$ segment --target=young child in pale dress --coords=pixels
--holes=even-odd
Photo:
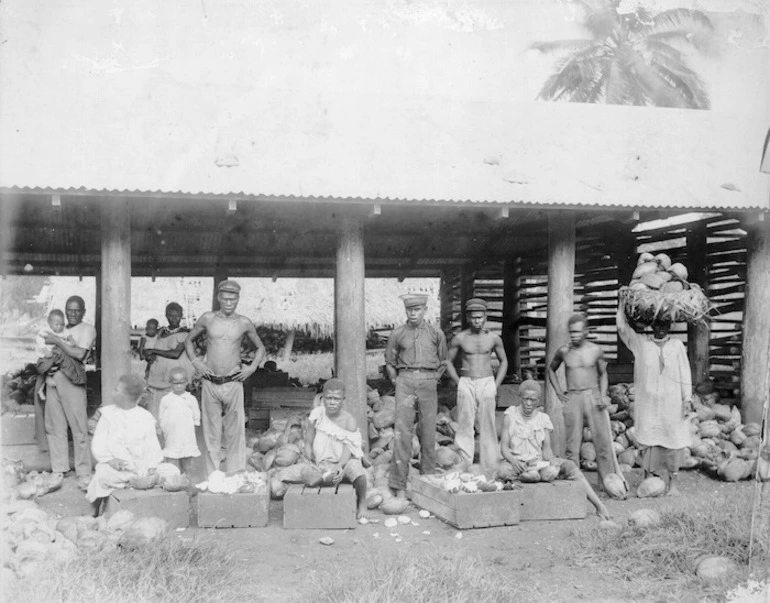
[[[147,411],[137,406],[145,387],[144,380],[137,376],[128,374],[121,376],[112,394],[113,404],[101,406],[101,415],[95,429],[91,446],[93,457],[96,462],[95,471],[87,489],[86,498],[91,503],[94,517],[103,512],[103,504],[113,491],[130,485],[135,478],[149,475],[163,460],[160,446],[156,434],[154,417]]]
[[[166,461],[179,466],[182,473],[189,473],[192,468],[193,458],[200,456],[196,438],[195,427],[200,425],[200,410],[196,398],[186,390],[188,382],[187,375],[183,368],[179,367],[172,370],[169,377],[172,390],[161,399],[159,410],[159,423],[165,444],[163,452]]]

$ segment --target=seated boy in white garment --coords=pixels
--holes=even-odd
[[[524,380],[519,387],[521,406],[511,406],[505,411],[501,437],[501,452],[504,459],[499,469],[504,468],[518,476],[529,470],[535,469],[539,470],[552,465],[559,468],[558,479],[579,481],[583,483],[588,499],[596,509],[597,514],[603,519],[609,519],[610,515],[576,464],[571,460],[557,458],[553,455],[550,442],[550,435],[553,430],[553,426],[549,416],[539,410],[541,394],[540,384],[533,380]]]
[[[308,485],[325,484],[338,484],[344,480],[353,485],[357,498],[357,516],[359,520],[366,517],[366,477],[361,459],[363,458],[362,437],[354,417],[342,408],[345,400],[345,386],[341,380],[334,378],[325,383],[323,389],[323,405],[315,407],[310,413],[306,435],[305,454],[308,460],[316,464],[304,480]]]
[[[124,488],[137,478],[147,475],[163,461],[163,455],[156,433],[156,421],[150,412],[137,405],[145,390],[145,381],[136,375],[124,375],[120,377],[113,393],[113,404],[104,405],[100,408],[101,415],[95,429],[91,447],[93,456],[97,464],[92,478],[87,488],[86,497],[92,504],[95,517],[102,512],[102,504],[114,489]]]

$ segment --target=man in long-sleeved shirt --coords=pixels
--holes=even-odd
[[[437,383],[444,371],[447,349],[444,333],[424,320],[427,302],[427,295],[408,295],[403,297],[407,319],[406,324],[394,329],[389,337],[385,355],[387,375],[395,385],[396,412],[394,429],[395,433],[389,485],[395,496],[405,498],[406,483],[412,451],[412,441],[416,415],[419,410],[420,474],[429,474],[435,472],[435,436],[438,399],[437,392]]]

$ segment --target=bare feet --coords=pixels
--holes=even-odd
[[[675,485],[672,484],[669,488],[668,493],[667,491],[667,496],[673,497],[677,497],[681,495],[678,489]]]
[[[406,500],[406,494],[405,490],[398,489],[394,488],[391,487],[390,489],[393,496],[397,499],[402,500]]]
[[[362,502],[358,504],[357,513],[357,519],[360,524],[364,524],[368,523],[369,516],[366,501],[362,501]]]
[[[609,520],[611,519],[611,515],[610,515],[608,510],[605,505],[601,504],[597,508],[597,514],[601,519],[605,520]]]

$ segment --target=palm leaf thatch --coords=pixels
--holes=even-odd
[[[708,93],[698,74],[687,65],[685,51],[706,49],[713,27],[707,16],[699,11],[687,9],[672,9],[653,15],[640,8],[634,14],[619,14],[617,0],[576,0],[586,13],[582,23],[590,38],[535,42],[530,48],[545,53],[562,54],[538,95],[540,99],[580,102],[705,109],[711,106]]]

